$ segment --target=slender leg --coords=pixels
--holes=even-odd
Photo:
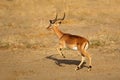
[[[62,48],[57,48],[58,53],[64,58],[65,58],[65,57],[62,52]]]
[[[84,53],[83,54],[88,58],[89,62],[88,72],[89,71],[90,71],[92,67],[91,61],[91,57],[90,54],[83,50]]]
[[[59,47],[57,49],[58,52],[64,59],[65,57],[62,52],[63,47],[64,49],[64,44],[61,42],[59,42]]]
[[[88,49],[88,44],[87,42],[84,48],[86,50],[84,51],[86,56],[89,60],[89,64],[88,71],[90,71],[92,67],[91,61],[91,57],[89,53],[85,51]]]
[[[79,64],[76,68],[75,70],[79,70],[82,66],[85,60],[85,54],[84,56],[81,50],[80,45],[78,45],[78,54],[81,54],[82,58],[81,62]]]
[[[85,56],[82,55],[82,59],[80,63],[75,70],[77,70],[81,68],[83,63],[84,63],[85,59]]]
[[[91,61],[91,57],[89,53],[87,52],[86,51],[86,50],[88,46],[89,45],[84,45],[86,44],[82,45],[82,48],[79,44],[78,47],[78,48],[82,55],[83,56],[82,59],[81,63],[79,64],[76,70],[78,70],[81,66],[83,63],[85,59],[85,57],[87,57],[89,61],[89,64],[88,71],[90,71],[92,67]],[[85,47],[84,48],[84,46],[85,46]]]
[[[89,64],[88,71],[91,71],[92,66],[91,61],[91,56],[87,53],[89,55],[87,56],[89,60]]]

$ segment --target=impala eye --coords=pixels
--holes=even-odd
[[[58,23],[61,24],[61,22]]]

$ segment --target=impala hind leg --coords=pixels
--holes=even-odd
[[[89,61],[88,71],[91,71],[92,66],[91,61],[91,56],[89,55],[90,54],[85,51],[82,51],[82,59],[80,63],[75,70],[79,70],[84,62],[85,61],[85,57],[87,57]],[[83,57],[83,55],[84,55],[84,56]]]
[[[91,57],[89,53],[87,52],[86,51],[88,47],[88,43],[83,44],[82,46],[78,45],[78,51],[80,51],[82,56],[82,60],[78,66],[77,66],[76,70],[79,70],[77,69],[81,68],[81,66],[85,60],[85,57],[87,57],[89,61],[89,64],[88,71],[90,71],[92,67],[91,61]]]
[[[83,56],[84,54],[86,58],[87,57],[89,61],[88,71],[91,71],[92,66],[91,61],[91,57],[89,53],[87,52],[86,51],[86,50],[81,51],[83,52]]]
[[[88,71],[91,71],[92,66],[91,62],[91,58],[90,54],[85,51],[85,54],[89,61]]]
[[[75,70],[80,70],[78,69],[82,68],[82,66],[85,60],[85,56],[82,55],[82,59],[80,63],[76,68]]]

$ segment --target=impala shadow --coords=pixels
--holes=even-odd
[[[47,56],[46,58],[54,61],[56,65],[60,66],[60,67],[64,66],[61,64],[72,65],[76,65],[76,66],[80,64],[78,63],[82,62],[78,60],[74,60],[62,59],[58,59],[54,57],[52,56],[54,55],[49,55],[51,56]],[[81,68],[86,67],[88,66],[85,66],[86,62],[84,62]]]

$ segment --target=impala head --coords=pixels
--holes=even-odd
[[[55,26],[59,26],[65,18],[65,12],[62,18],[57,18],[58,14],[57,16],[57,13],[55,19],[51,20],[49,20],[50,23],[48,27],[47,28],[47,29],[51,29]]]

